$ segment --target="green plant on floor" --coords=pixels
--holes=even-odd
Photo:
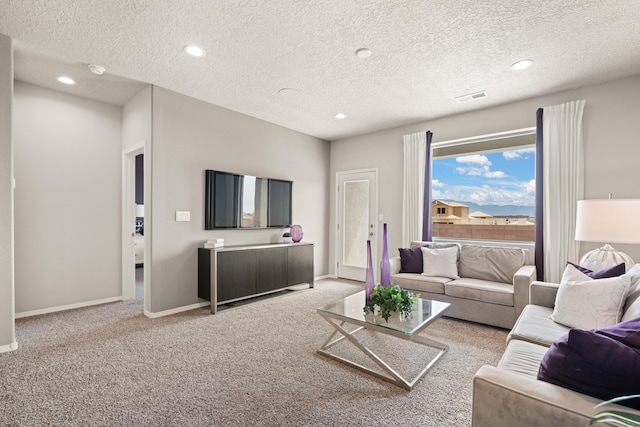
[[[606,424],[607,425],[631,427],[640,427],[640,415],[633,414],[628,412],[616,410],[606,410],[600,412],[593,417],[590,422],[590,425]],[[615,403],[625,400],[637,398],[640,398],[640,395],[630,395],[616,398],[603,402],[594,407],[597,408],[608,404]]]
[[[363,309],[366,316],[367,312],[375,313],[376,305],[381,315],[387,322],[392,312],[401,312],[405,316],[409,316],[413,308],[413,305],[418,301],[419,296],[397,286],[386,286],[376,285],[371,293],[370,298],[366,303]]]

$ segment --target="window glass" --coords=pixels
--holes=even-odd
[[[459,239],[533,241],[535,224],[535,133],[531,129],[507,134],[434,144],[432,160],[432,236]]]

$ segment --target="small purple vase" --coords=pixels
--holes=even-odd
[[[373,292],[374,284],[374,278],[372,261],[371,246],[371,241],[367,239],[367,259],[366,282],[366,301],[370,300],[371,293]]]
[[[293,225],[290,230],[292,240],[295,244],[301,241],[303,236],[303,231],[301,226],[299,225]]]

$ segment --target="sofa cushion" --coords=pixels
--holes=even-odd
[[[526,305],[508,336],[506,341],[518,340],[522,340],[548,347],[557,339],[568,333],[569,328],[552,321],[549,317],[553,311],[552,308],[535,305]]]
[[[554,310],[550,317],[553,321],[572,328],[588,329],[604,327],[619,323],[629,287],[630,279],[628,275],[603,279],[591,279],[570,264],[566,266],[556,298]]]
[[[391,276],[391,284],[399,286],[404,289],[409,289],[414,291],[444,294],[444,284],[452,280],[451,279],[442,277],[429,277],[411,273],[401,273]]]
[[[517,248],[487,247],[472,245],[463,245],[460,252],[460,256],[458,272],[460,277],[477,279],[512,284],[513,277],[520,267],[524,264],[525,254],[524,250]]]
[[[412,241],[410,244],[410,248],[418,248],[422,247],[437,248],[446,248],[455,247],[460,249],[461,244],[454,242],[437,242],[417,241]]]
[[[445,286],[445,294],[452,297],[455,297],[512,307],[514,304],[514,290],[513,285],[501,283],[476,279],[462,278],[448,282]]]
[[[589,277],[593,279],[600,279],[604,278],[615,277],[625,274],[626,268],[625,263],[621,263],[615,266],[603,269],[599,271],[593,271],[589,269],[573,263],[567,262],[569,264],[575,267],[579,271],[583,273]]]
[[[420,248],[399,248],[400,263],[401,263],[400,269],[400,273],[416,273],[420,274],[423,270],[423,264],[422,253]]]
[[[587,330],[573,329],[565,336],[554,342],[542,360],[537,378],[578,392],[606,400],[616,397],[638,393],[638,384],[640,384],[640,349],[633,346],[640,344],[640,318],[601,330]],[[620,404],[640,409],[640,400],[621,401]]]
[[[423,268],[422,275],[430,277],[443,277],[453,279],[459,279],[457,264],[458,254],[458,247],[440,248],[435,248],[421,247],[423,259]]]
[[[536,378],[539,370],[541,361],[547,352],[548,347],[535,344],[530,342],[518,340],[513,340],[508,343],[506,350],[497,366],[502,369],[525,375],[529,377]]]

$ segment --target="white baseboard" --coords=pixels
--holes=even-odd
[[[314,276],[314,281],[316,281],[326,279],[337,278],[337,276],[331,275],[329,274],[321,276],[315,277]]]
[[[46,314],[80,308],[96,305],[121,301],[123,300],[122,295],[117,297],[105,298],[105,299],[89,301],[85,302],[66,305],[36,310],[18,313],[15,314],[15,319],[23,318],[38,315]]]
[[[17,350],[18,346],[18,344],[15,340],[13,343],[6,345],[0,346],[0,353],[4,353],[6,352],[13,351]]]
[[[150,312],[146,310],[144,312],[145,316],[152,318],[157,318],[175,314],[186,311],[188,311],[211,305],[209,301],[204,301],[206,302],[202,302],[172,309],[159,312]]]

